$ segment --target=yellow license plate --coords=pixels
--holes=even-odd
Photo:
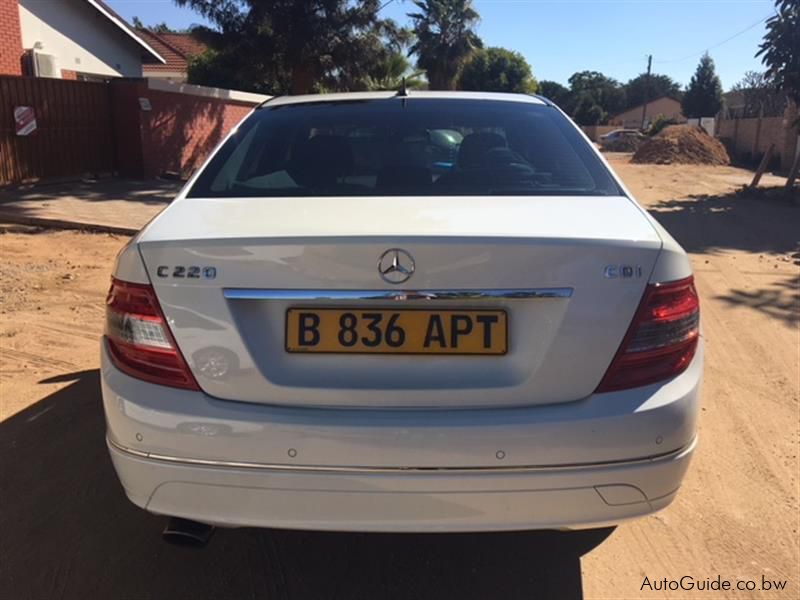
[[[332,308],[290,308],[286,315],[286,351],[294,353],[337,353],[503,355],[507,352],[507,316],[504,310],[491,310],[354,309]]]

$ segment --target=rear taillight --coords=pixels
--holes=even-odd
[[[112,361],[120,370],[133,377],[163,385],[195,390],[199,388],[185,360],[177,347],[161,310],[153,289],[150,285],[129,283],[113,279],[106,303],[106,336]]]
[[[648,285],[637,312],[617,353],[596,391],[600,393],[642,386],[664,380],[679,374],[688,367],[696,351],[699,334],[699,301],[692,277],[673,282]]]

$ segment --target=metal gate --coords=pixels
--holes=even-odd
[[[110,86],[106,83],[71,81],[55,79],[9,76],[0,76],[0,185],[43,179],[91,174],[109,173],[114,170],[114,151]],[[26,121],[18,125],[15,119],[15,108],[30,107],[34,111],[17,110],[17,116]],[[31,131],[31,118],[35,119],[36,127]]]

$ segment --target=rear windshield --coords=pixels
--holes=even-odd
[[[551,107],[528,102],[419,98],[412,97],[356,101],[321,102],[261,107],[227,141],[192,186],[189,197],[335,196],[506,195],[620,195],[620,190],[596,154],[563,115]]]

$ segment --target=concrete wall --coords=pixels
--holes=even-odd
[[[33,49],[38,42],[43,46],[34,51],[57,57],[57,72],[68,71],[115,77],[142,77],[141,51],[138,45],[104,16],[83,0],[57,0],[53,1],[31,0],[19,0],[19,8],[23,49]]]
[[[771,144],[775,144],[774,154],[775,160],[780,160],[781,168],[788,169],[793,158],[797,134],[788,126],[793,120],[788,109],[787,114],[783,117],[748,118],[719,120],[717,124],[717,135],[738,159],[755,163],[767,150]]]
[[[0,0],[0,75],[21,75],[21,60],[23,52],[21,37],[20,21],[17,0]]]

